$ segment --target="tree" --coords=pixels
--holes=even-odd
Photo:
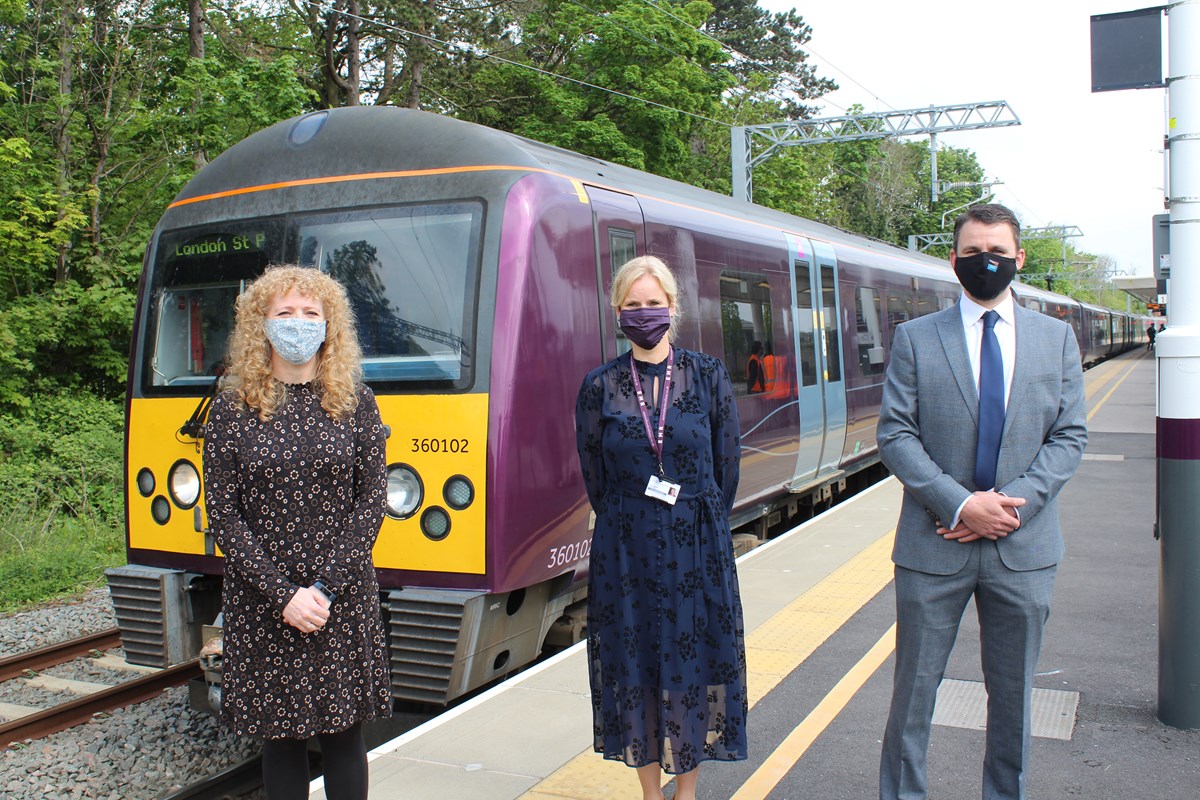
[[[730,56],[725,65],[737,78],[738,87],[733,94],[746,95],[760,103],[768,103],[776,112],[774,121],[791,120],[812,117],[818,106],[804,104],[839,88],[833,80],[817,76],[815,67],[807,63],[808,55],[804,47],[812,38],[812,29],[795,10],[773,14],[759,7],[756,0],[712,0],[713,11],[703,28],[730,49]]]
[[[301,111],[308,97],[297,81],[295,61],[284,57],[270,63],[230,50],[217,37],[196,47],[196,4],[172,0],[125,2],[102,0],[82,5],[45,0],[18,14],[6,0],[0,3],[0,209],[0,363],[6,370],[0,385],[0,405],[27,406],[35,394],[73,385],[115,397],[124,385],[135,288],[143,251],[157,216],[210,151],[219,152],[257,128]],[[243,10],[235,5],[215,15],[219,22]]]

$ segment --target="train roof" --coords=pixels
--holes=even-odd
[[[324,178],[335,175],[377,174],[465,167],[509,166],[549,172],[630,193],[664,199],[731,216],[753,217],[756,221],[835,243],[850,245],[944,268],[946,262],[831,226],[745,202],[718,193],[480,125],[424,111],[388,106],[362,106],[319,111],[278,123],[252,135],[220,155],[185,186],[176,203],[230,190],[231,182],[245,187]]]
[[[333,176],[391,175],[453,168],[508,167],[503,179],[511,184],[524,174],[520,168],[548,172],[648,198],[660,199],[728,216],[750,218],[758,223],[901,261],[911,274],[944,278],[949,268],[946,261],[834,227],[610,162],[479,125],[429,112],[390,106],[359,106],[318,111],[274,124],[231,147],[200,172],[180,191],[175,204],[230,191],[231,186],[244,188],[328,179]],[[1076,300],[1022,284],[1019,288],[1072,304]]]

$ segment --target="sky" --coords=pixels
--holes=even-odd
[[[1126,275],[1152,274],[1151,217],[1165,212],[1163,138],[1166,121],[1166,89],[1148,89],[1091,93],[1090,16],[1132,10],[1154,5],[1144,0],[1007,0],[995,4],[960,0],[758,0],[761,8],[776,12],[794,8],[813,29],[808,50],[820,76],[832,78],[842,87],[817,102],[823,106],[817,116],[838,116],[856,102],[868,113],[978,102],[1006,101],[1021,122],[1019,126],[938,134],[940,144],[974,151],[989,180],[1004,181],[994,189],[997,201],[1015,210],[1024,227],[1077,226],[1084,235],[1071,241],[1079,250],[1111,256]],[[928,135],[910,138],[928,145]],[[1167,30],[1164,24],[1164,78]]]

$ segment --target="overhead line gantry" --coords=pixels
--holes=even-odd
[[[731,129],[733,198],[750,202],[753,196],[752,169],[783,147],[919,135],[930,135],[931,173],[931,197],[935,203],[939,193],[936,162],[937,133],[1019,125],[1020,121],[1006,101],[994,101],[904,110],[857,114],[780,123],[735,127]],[[752,154],[754,143],[759,140],[766,141],[766,146],[756,155]]]

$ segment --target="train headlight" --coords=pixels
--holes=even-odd
[[[421,529],[423,534],[431,540],[438,541],[445,538],[450,531],[451,523],[448,513],[442,508],[434,506],[426,510],[421,516]]]
[[[447,480],[443,488],[443,497],[446,503],[454,510],[462,510],[466,508],[473,502],[475,491],[472,483],[465,476],[456,475]]]
[[[386,513],[396,519],[406,519],[412,516],[420,506],[423,500],[423,485],[419,476],[413,468],[405,464],[397,464],[389,467],[387,473],[387,490]]]
[[[155,479],[151,470],[147,468],[141,468],[136,477],[136,482],[138,490],[144,497],[149,497],[153,494],[155,487]]]
[[[168,490],[171,498],[178,507],[185,510],[195,505],[200,496],[201,485],[199,472],[193,464],[186,460],[180,460],[173,465],[168,474]]]
[[[161,525],[165,525],[170,520],[171,512],[170,504],[165,496],[159,495],[152,500],[151,507],[151,515],[155,522]]]

